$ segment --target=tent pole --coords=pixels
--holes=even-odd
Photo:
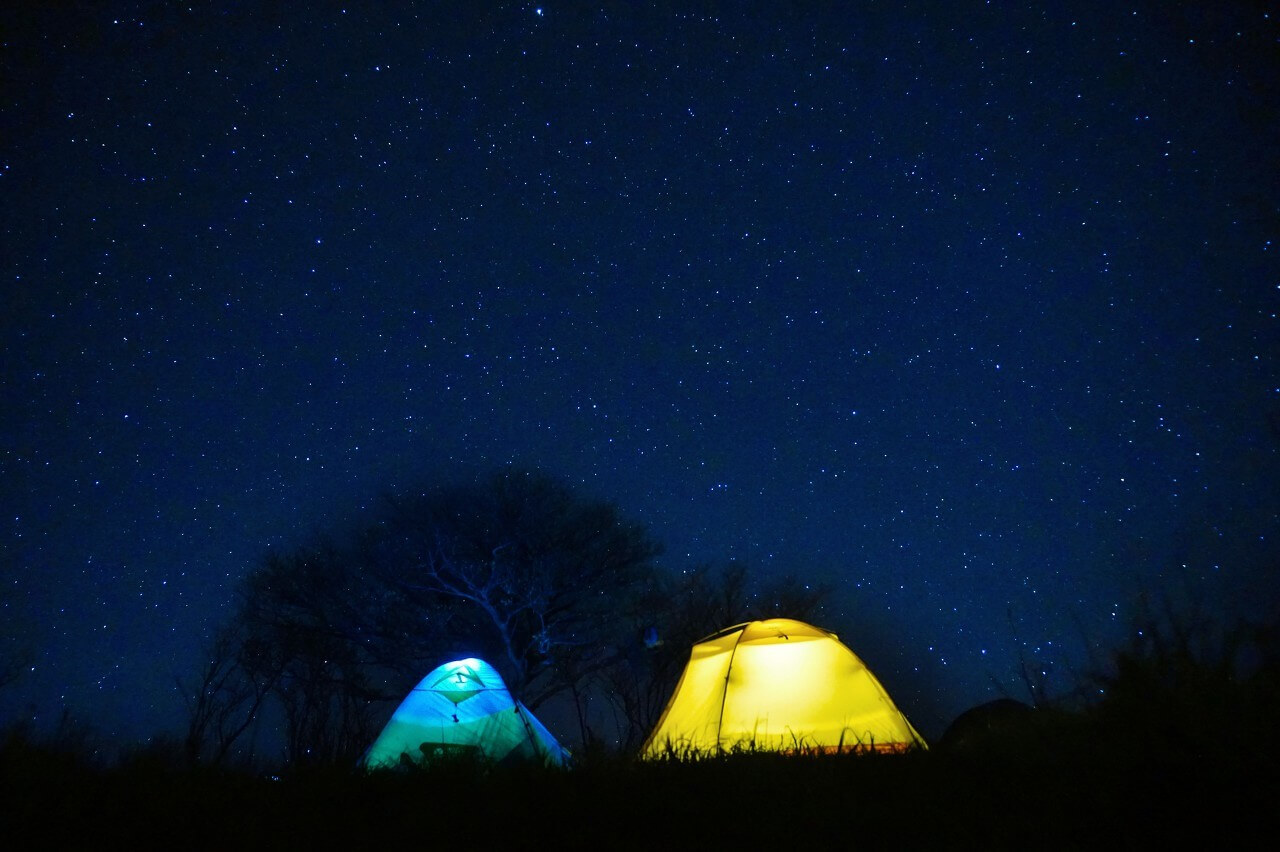
[[[734,644],[727,667],[722,688],[720,707],[716,728],[717,742],[716,752],[718,756],[723,753],[721,742],[722,738],[721,734],[724,710],[728,689],[728,683],[736,655],[737,649],[746,628],[746,624],[739,632]]]

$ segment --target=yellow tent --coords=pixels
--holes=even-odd
[[[658,723],[642,749],[642,757],[701,756],[739,749],[782,751],[841,751],[858,750],[901,751],[914,744],[924,748],[924,742],[863,662],[830,632],[793,619],[776,618],[733,626],[696,643],[683,674]]]

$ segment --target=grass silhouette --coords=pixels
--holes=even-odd
[[[1273,835],[1279,827],[1280,765],[1274,728],[1280,705],[1280,672],[1274,631],[1243,630],[1206,645],[1193,632],[1151,622],[1096,675],[1100,697],[1087,707],[998,713],[955,740],[894,755],[863,748],[840,752],[806,747],[802,736],[787,753],[742,746],[714,755],[674,746],[658,760],[585,748],[570,768],[488,764],[467,757],[430,763],[403,771],[365,772],[354,768],[314,767],[267,772],[190,766],[176,743],[128,752],[111,766],[94,756],[92,739],[78,732],[43,742],[19,726],[0,739],[0,819],[19,848],[73,848],[102,845],[253,848],[414,843],[425,846],[493,846],[634,849],[805,843],[827,848],[1069,849],[1233,844],[1232,838]]]

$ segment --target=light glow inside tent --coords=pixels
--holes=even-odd
[[[402,702],[361,761],[366,768],[387,768],[420,763],[461,752],[473,752],[495,763],[529,760],[564,766],[569,756],[552,735],[520,702],[514,700],[496,669],[483,660],[469,658],[446,663],[430,672]]]
[[[641,751],[643,757],[708,755],[744,748],[777,751],[856,750],[898,751],[925,743],[865,664],[832,633],[792,619],[771,619],[738,625],[702,640],[693,647],[687,667],[660,720]]]

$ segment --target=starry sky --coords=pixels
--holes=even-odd
[[[0,16],[0,353],[0,479],[3,652],[25,671],[0,692],[0,720],[50,724],[66,708],[122,742],[179,727],[184,715],[174,678],[193,675],[205,637],[231,610],[236,582],[271,549],[354,523],[388,490],[511,464],[541,468],[619,506],[666,545],[665,567],[741,558],[760,576],[790,573],[832,586],[828,618],[928,737],[963,709],[1013,689],[1020,658],[1067,686],[1089,657],[1120,637],[1139,593],[1180,595],[1229,618],[1275,608],[1280,529],[1279,214],[1280,4],[868,0],[840,4],[176,3],[7,4]]]

